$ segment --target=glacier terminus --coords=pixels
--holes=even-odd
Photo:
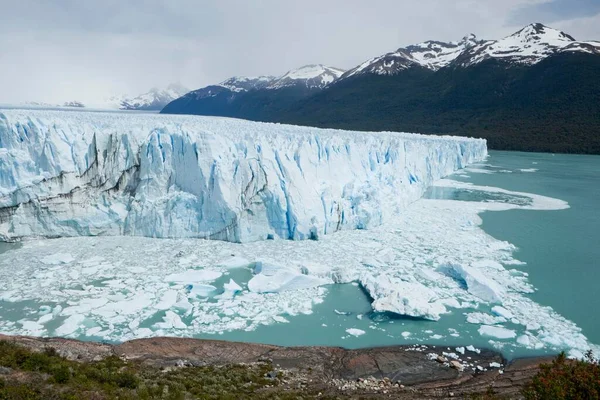
[[[339,230],[364,229],[379,225],[392,214],[401,213],[406,206],[420,198],[433,182],[487,156],[486,140],[387,132],[356,132],[255,122],[213,117],[37,110],[1,110],[0,115],[0,240],[11,241],[32,237],[107,236],[124,235],[164,238],[201,238],[240,242],[248,242],[267,239],[314,239]]]

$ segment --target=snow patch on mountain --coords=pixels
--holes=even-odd
[[[276,78],[272,76],[260,76],[256,77],[233,77],[221,82],[218,86],[226,88],[234,92],[244,92],[252,90],[261,89],[269,85]]]
[[[279,89],[292,86],[304,86],[310,89],[316,88],[321,89],[323,88],[337,79],[344,73],[344,70],[336,68],[325,66],[321,64],[316,64],[314,65],[307,65],[297,69],[288,72],[282,76],[276,79],[267,86],[267,89]]]

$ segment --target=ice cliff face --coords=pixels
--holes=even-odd
[[[376,225],[419,198],[433,181],[487,156],[485,140],[395,133],[363,133],[251,122],[210,117],[118,114],[66,111],[0,110],[0,239],[7,240],[40,236],[48,237],[90,235],[132,235],[154,237],[197,237],[239,242],[278,238],[299,240],[313,238],[342,229],[361,229]]]

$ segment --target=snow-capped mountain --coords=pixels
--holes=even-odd
[[[285,87],[298,86],[305,87],[309,89],[321,89],[339,78],[345,71],[338,68],[330,67],[319,64],[315,64],[311,65],[308,65],[289,71],[284,75],[273,80],[267,87],[267,89],[280,89]]]
[[[600,153],[600,139],[597,134],[600,123],[600,114],[594,113],[600,88],[600,42],[580,41],[561,31],[537,23],[529,25],[500,40],[480,40],[471,33],[458,42],[428,41],[408,46],[369,60],[339,76],[342,71],[319,65],[306,66],[275,78],[232,78],[219,84],[202,88],[168,104],[161,113],[211,115],[263,121],[347,129],[405,131],[439,134],[469,135],[487,138],[497,149]]]
[[[422,43],[401,48],[396,51],[373,58],[350,70],[343,75],[342,79],[362,74],[395,75],[404,70],[415,67],[422,67],[435,71],[450,65],[461,67],[469,67],[491,58],[510,63],[532,65],[551,55],[567,51],[600,54],[600,42],[589,41],[585,42],[576,41],[573,37],[561,31],[551,28],[539,23],[534,23],[505,38],[498,40],[478,40],[474,34],[467,35],[460,42],[453,42],[427,41]]]
[[[460,41],[447,43],[438,41],[428,41],[415,45],[407,46],[406,50],[414,60],[421,65],[433,70],[437,70],[448,65],[458,57],[462,52],[479,44],[480,42],[474,34],[469,34]]]
[[[188,92],[189,90],[178,84],[171,84],[165,89],[152,88],[149,92],[132,98],[123,98],[120,102],[119,109],[126,110],[160,110],[167,104],[173,100],[182,96]]]
[[[210,85],[190,92],[166,105],[163,109],[162,113],[175,113],[225,116],[258,120],[264,120],[265,115],[270,115],[276,110],[280,110],[305,97],[320,91],[339,78],[344,72],[343,70],[318,64],[319,65],[308,65],[290,71],[279,77],[268,76],[248,77],[233,77],[215,85]]]
[[[211,85],[189,92],[182,97],[189,101],[199,100],[213,97],[221,95],[227,95],[230,102],[238,94],[242,94],[249,91],[263,89],[271,83],[276,78],[272,76],[259,76],[257,77],[232,77],[216,85]]]
[[[464,37],[461,41],[457,42],[426,41],[422,43],[401,48],[396,51],[377,57],[373,58],[350,70],[343,75],[343,79],[362,74],[390,75],[394,75],[403,70],[417,66],[433,70],[437,70],[448,65],[466,50],[480,43],[473,33]]]
[[[477,64],[488,59],[495,59],[514,64],[533,65],[552,55],[563,51],[600,53],[600,42],[579,42],[571,36],[559,30],[551,28],[539,23],[534,23],[505,38],[498,40],[486,41],[475,46],[468,48],[456,61],[455,66],[466,67]]]

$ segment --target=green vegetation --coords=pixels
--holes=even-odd
[[[18,400],[147,399],[282,399],[314,398],[310,393],[303,392],[301,396],[293,391],[286,391],[277,388],[280,381],[266,376],[273,368],[267,363],[246,366],[242,365],[218,367],[186,367],[161,369],[131,362],[124,361],[114,356],[95,362],[77,362],[68,360],[58,355],[54,349],[48,349],[41,353],[34,352],[14,344],[0,341],[0,384],[0,400]]]
[[[556,400],[569,400],[600,399],[600,362],[590,353],[586,354],[586,359],[574,361],[567,359],[563,352],[550,364],[542,365],[540,371],[524,389],[523,394],[527,400],[533,400],[551,399]]]

